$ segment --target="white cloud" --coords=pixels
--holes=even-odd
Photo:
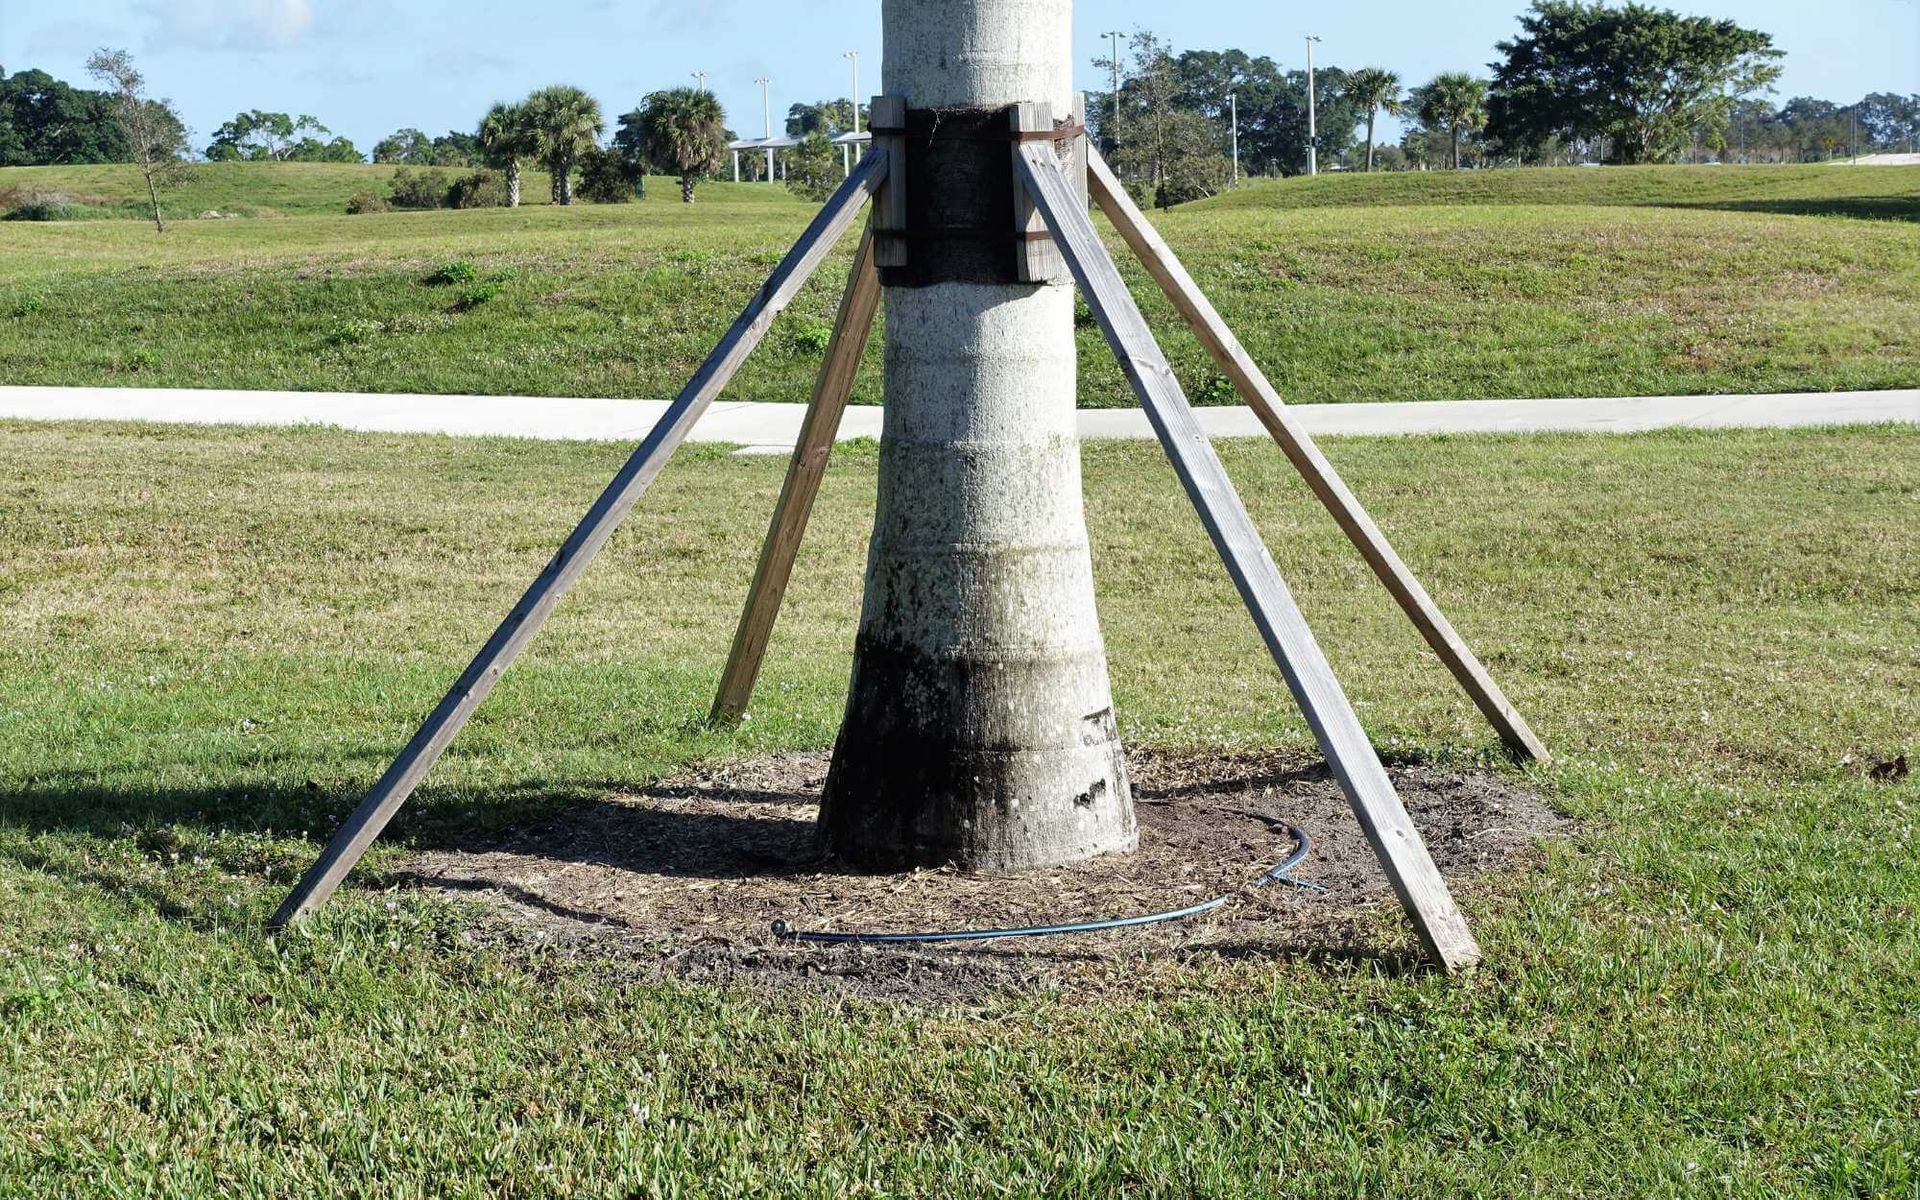
[[[151,39],[156,45],[251,50],[283,49],[299,42],[313,30],[315,19],[312,0],[158,0],[143,6],[155,23]]]

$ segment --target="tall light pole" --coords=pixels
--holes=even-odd
[[[1111,94],[1111,113],[1112,127],[1109,131],[1108,138],[1111,148],[1117,150],[1121,100],[1120,93],[1121,74],[1120,40],[1124,34],[1120,31],[1107,31],[1100,36],[1110,39],[1110,60],[1112,87]]]
[[[697,87],[699,91],[703,92],[707,91],[707,80],[709,73],[704,71],[695,71],[691,73],[697,82]]]
[[[852,90],[851,94],[852,116],[852,132],[857,135],[860,131],[860,106],[859,55],[857,50],[850,50],[842,55],[852,63]],[[851,169],[852,149],[851,145],[842,145],[843,174],[850,174]]]
[[[761,77],[754,81],[763,88],[763,105],[764,139],[771,140],[770,77]],[[765,158],[768,182],[774,183],[774,150],[769,146],[765,151]]]
[[[1909,151],[1920,151],[1920,127],[1920,120],[1909,126]],[[1900,2],[1914,7],[1917,15],[1920,15],[1920,0],[1900,0]],[[1916,70],[1920,73],[1920,53],[1916,53]]]
[[[1236,186],[1240,180],[1239,132],[1237,106],[1237,92],[1230,94],[1231,151],[1232,155],[1232,185]]]
[[[1318,36],[1308,35],[1306,38],[1307,46],[1309,118],[1308,173],[1311,177],[1317,175],[1317,100],[1315,82],[1315,54],[1314,47],[1323,40]]]
[[[852,64],[852,132],[856,134],[861,133],[859,55],[858,50],[850,50],[842,55]]]

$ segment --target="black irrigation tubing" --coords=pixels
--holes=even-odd
[[[979,941],[1018,937],[1037,937],[1096,932],[1154,925],[1189,918],[1219,909],[1241,893],[1236,890],[1181,909],[1136,916],[1112,918],[1086,922],[1014,928],[918,932],[816,932],[796,930],[785,920],[776,920],[771,927],[775,936],[787,941],[827,944],[902,944]],[[1291,873],[1310,855],[1312,844],[1307,834],[1296,826],[1260,817],[1283,828],[1295,839],[1296,848],[1288,857],[1253,880],[1244,891],[1277,883],[1310,890],[1325,891],[1320,885],[1290,878]]]

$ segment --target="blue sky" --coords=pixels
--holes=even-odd
[[[157,93],[177,100],[201,143],[218,124],[245,107],[311,113],[365,149],[392,129],[412,124],[431,133],[470,128],[489,104],[552,82],[574,82],[599,96],[610,117],[631,107],[650,89],[691,82],[691,71],[704,70],[738,131],[753,136],[762,125],[758,76],[771,76],[776,129],[788,103],[848,94],[852,82],[844,51],[859,51],[863,94],[879,90],[879,0],[0,0],[0,64],[10,71],[33,65],[77,81],[87,51],[100,44],[132,49]],[[1241,48],[1294,66],[1303,62],[1303,33],[1322,35],[1321,60],[1347,66],[1383,64],[1415,83],[1442,69],[1484,69],[1496,41],[1511,34],[1525,0],[1377,0],[1370,4],[1302,4],[1224,0],[1178,4],[1140,0],[1081,0],[1075,13],[1082,86],[1101,86],[1090,61],[1102,51],[1101,31],[1147,25],[1181,48]],[[1668,0],[1683,11],[1730,17],[1771,32],[1788,54],[1780,92],[1849,100],[1874,90],[1920,93],[1920,0]]]

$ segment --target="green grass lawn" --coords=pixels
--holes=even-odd
[[[398,167],[392,164],[272,163],[195,163],[185,182],[162,192],[162,215],[175,220],[194,220],[211,211],[232,219],[344,215],[349,199],[365,192],[386,196]],[[143,177],[133,165],[0,167],[0,211],[10,207],[10,198],[36,194],[60,196],[86,211],[86,219],[150,220],[150,206]],[[795,204],[785,189],[710,181],[701,185],[703,196],[723,196],[737,203]],[[530,168],[523,171],[523,205],[542,206],[549,204],[550,175]],[[678,178],[650,176],[645,203],[679,203]],[[471,168],[446,167],[437,169],[450,180],[472,172]],[[418,176],[433,168],[406,168]]]
[[[167,190],[161,198],[164,216],[187,221],[210,211],[236,217],[264,217],[343,214],[350,197],[365,191],[385,195],[396,168],[390,165],[327,163],[204,163],[195,165],[185,183]],[[149,203],[142,174],[133,165],[53,166],[0,168],[0,208],[10,207],[4,197],[37,193],[61,196],[95,218],[149,219]],[[524,180],[524,202],[545,204],[548,193],[547,175]],[[465,172],[447,169],[449,176]]]
[[[1277,209],[1372,206],[1487,205],[1560,205],[1698,208],[1920,220],[1920,169],[1894,166],[1798,165],[1790,166],[1666,166],[1328,174],[1254,183],[1203,203],[1199,207]]]
[[[1892,205],[1910,215],[1920,171],[1908,168],[1694,168],[1325,177],[1260,185],[1159,217],[1168,236],[1273,378],[1294,402],[1807,391],[1920,385],[1920,244],[1909,221],[1846,216]],[[137,222],[0,223],[0,381],[11,383],[659,397],[674,395],[809,217],[807,205],[772,186],[709,184],[691,209],[660,185],[640,205],[182,222],[163,239]],[[816,373],[850,249],[843,246],[731,388],[732,399],[803,400]],[[1235,398],[1141,273],[1131,275],[1189,391],[1203,404]],[[1120,407],[1132,401],[1089,318],[1081,321],[1082,403]],[[447,261],[465,260],[502,286],[480,307],[425,279]],[[856,398],[878,401],[880,356],[876,337]]]
[[[284,163],[196,163],[186,181],[162,194],[162,215],[172,220],[191,220],[213,211],[225,217],[266,217],[343,215],[351,197],[368,192],[386,196],[397,167],[386,164]],[[134,165],[0,167],[0,211],[12,206],[9,198],[36,194],[61,196],[94,219],[118,218],[146,221],[151,216],[144,179]],[[523,172],[523,204],[544,205],[549,202],[550,178],[546,172],[529,169]],[[673,178],[655,177],[648,179],[649,198],[678,198],[679,181]],[[704,185],[716,193],[738,193],[748,199],[748,190],[725,182]],[[470,168],[440,168],[449,179],[470,173]],[[763,187],[755,195],[774,192]],[[410,168],[418,175],[427,168]]]
[[[1910,429],[1334,441],[1331,455],[1560,759],[1533,781],[1581,826],[1534,867],[1468,887],[1462,897],[1490,956],[1468,979],[1395,974],[1365,957],[1193,965],[1141,995],[1089,1004],[1031,995],[934,1010],[770,997],[660,982],[529,944],[467,941],[480,910],[383,888],[405,847],[444,844],[700,760],[828,745],[841,709],[875,478],[872,447],[849,446],[831,469],[752,723],[732,734],[700,724],[783,464],[702,449],[676,462],[332,910],[276,947],[258,925],[619,463],[619,446],[228,430],[10,424],[0,436],[0,1195],[313,1195],[564,1195],[1067,1195],[1913,1195],[1920,1187],[1919,782],[1868,783],[1871,763],[1920,751],[1920,433]],[[1086,450],[1091,529],[1122,730],[1132,746],[1303,748],[1309,740],[1166,465],[1149,445],[1100,444]],[[1222,452],[1379,744],[1441,761],[1491,760],[1494,740],[1271,446],[1247,441]],[[1368,931],[1383,951],[1407,943],[1397,912]]]

